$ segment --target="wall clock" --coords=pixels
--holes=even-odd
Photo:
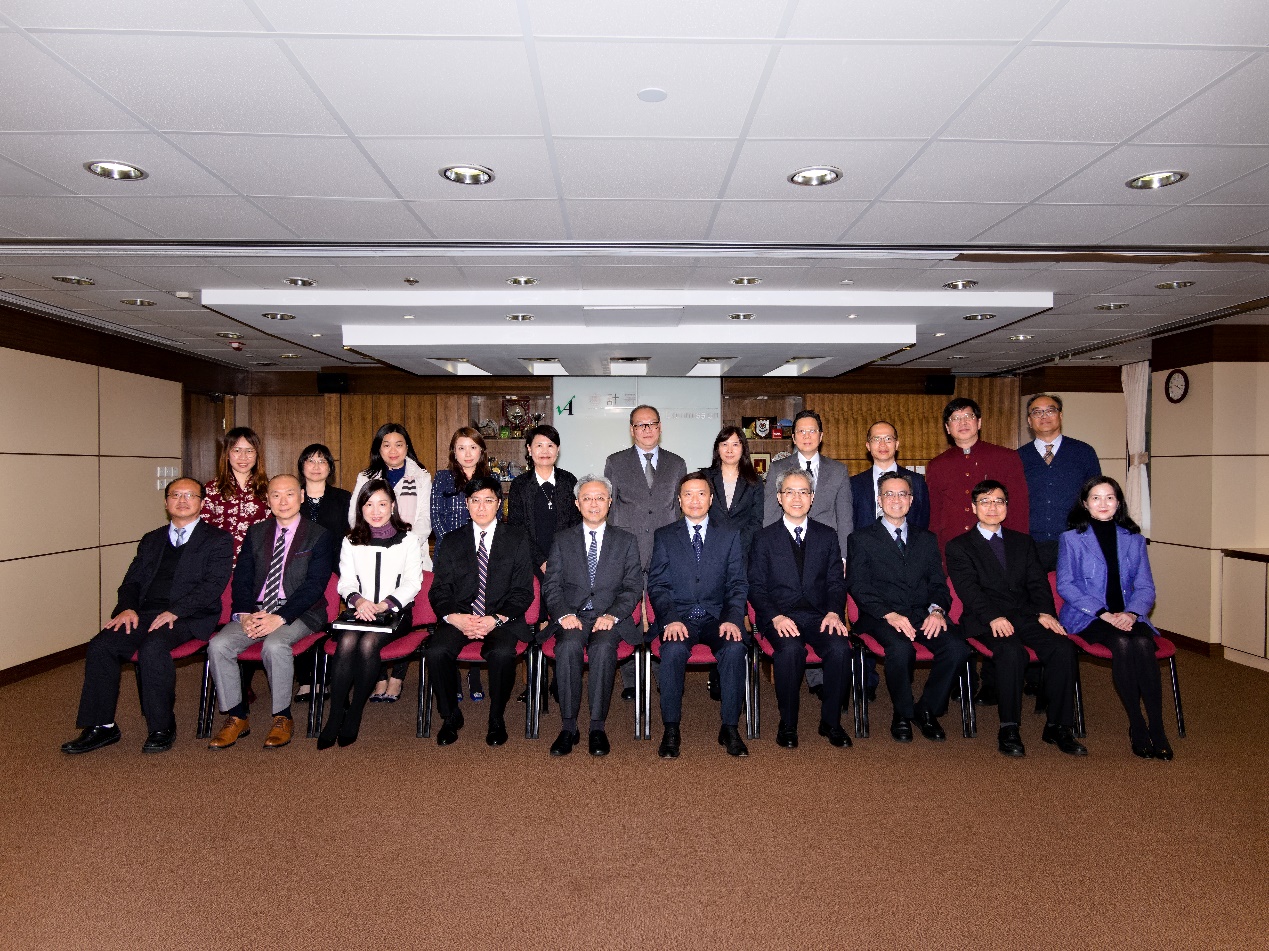
[[[1165,395],[1169,402],[1174,404],[1179,403],[1187,396],[1190,384],[1188,376],[1184,370],[1175,369],[1168,373],[1165,379]]]

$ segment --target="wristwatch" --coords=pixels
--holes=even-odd
[[[494,627],[500,627],[504,624],[504,620],[501,616],[495,615],[494,618]]]

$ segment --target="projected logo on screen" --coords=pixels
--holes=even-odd
[[[557,416],[561,416],[566,414],[570,416],[574,415],[573,408],[574,396],[569,397],[568,401],[561,406],[557,404],[556,408]]]

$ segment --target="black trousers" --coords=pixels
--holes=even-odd
[[[609,710],[616,668],[616,654],[621,638],[615,630],[597,631],[592,630],[593,618],[583,618],[583,630],[560,630],[556,636],[555,655],[556,673],[555,677],[562,720],[576,722],[581,707],[581,692],[584,662],[590,666],[588,690],[590,724],[599,730],[606,720]]]
[[[862,616],[856,627],[873,636],[885,650],[884,662],[887,687],[896,715],[909,719],[916,717],[912,684],[916,655],[914,643],[881,618],[868,624]],[[920,623],[913,624],[917,631],[916,639],[934,655],[931,670],[921,697],[921,704],[937,717],[946,713],[952,684],[971,652],[958,627],[949,622],[948,629],[932,639],[922,633]]]
[[[1028,659],[1026,647],[1033,649],[1044,666],[1042,685],[1048,704],[1048,722],[1064,726],[1074,726],[1074,684],[1078,656],[1076,647],[1070,640],[1043,627],[1034,619],[1008,618],[1014,626],[1014,634],[1003,638],[994,637],[989,630],[979,638],[993,652],[997,676],[1000,723],[1020,724],[1024,677]]]
[[[193,638],[186,621],[178,619],[171,628],[164,626],[152,632],[147,631],[158,612],[141,614],[139,623],[129,634],[121,630],[103,629],[88,643],[83,684],[76,726],[82,729],[115,721],[122,665],[130,660],[134,652],[138,655],[136,670],[141,707],[150,732],[173,729],[175,725],[175,665],[169,651]]]
[[[529,632],[523,621],[512,621],[494,629],[481,641],[468,638],[452,625],[440,621],[425,645],[425,653],[433,679],[437,708],[443,719],[449,719],[456,711],[459,682],[457,659],[459,652],[470,643],[481,643],[481,654],[489,669],[489,716],[491,720],[503,717],[515,680],[517,640],[528,640]]]
[[[849,675],[851,647],[849,637],[819,630],[823,618],[811,614],[793,613],[788,615],[798,627],[799,637],[781,637],[773,629],[765,632],[773,648],[772,660],[776,693],[781,723],[793,730],[798,726],[802,679],[806,668],[806,645],[813,648],[822,660],[823,680],[819,720],[829,725],[838,725],[845,701]]]
[[[322,731],[329,736],[342,735],[349,738],[357,737],[366,703],[378,679],[381,666],[380,653],[383,647],[409,631],[411,624],[411,613],[405,610],[394,632],[375,632],[348,630],[331,631],[337,647],[332,658],[330,718]]]
[[[1166,740],[1162,716],[1162,686],[1153,631],[1145,623],[1137,622],[1127,633],[1098,618],[1079,634],[1087,641],[1103,645],[1110,649],[1112,655],[1111,668],[1113,684],[1128,715],[1130,738],[1137,744],[1148,740]],[[1143,704],[1148,722],[1141,717]]]

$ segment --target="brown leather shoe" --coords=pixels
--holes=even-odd
[[[282,715],[278,715],[273,717],[273,725],[265,740],[264,748],[269,749],[283,747],[291,742],[294,724],[292,718]]]
[[[250,735],[250,725],[248,719],[229,716],[221,729],[209,743],[208,749],[225,749],[234,745],[239,738]]]

